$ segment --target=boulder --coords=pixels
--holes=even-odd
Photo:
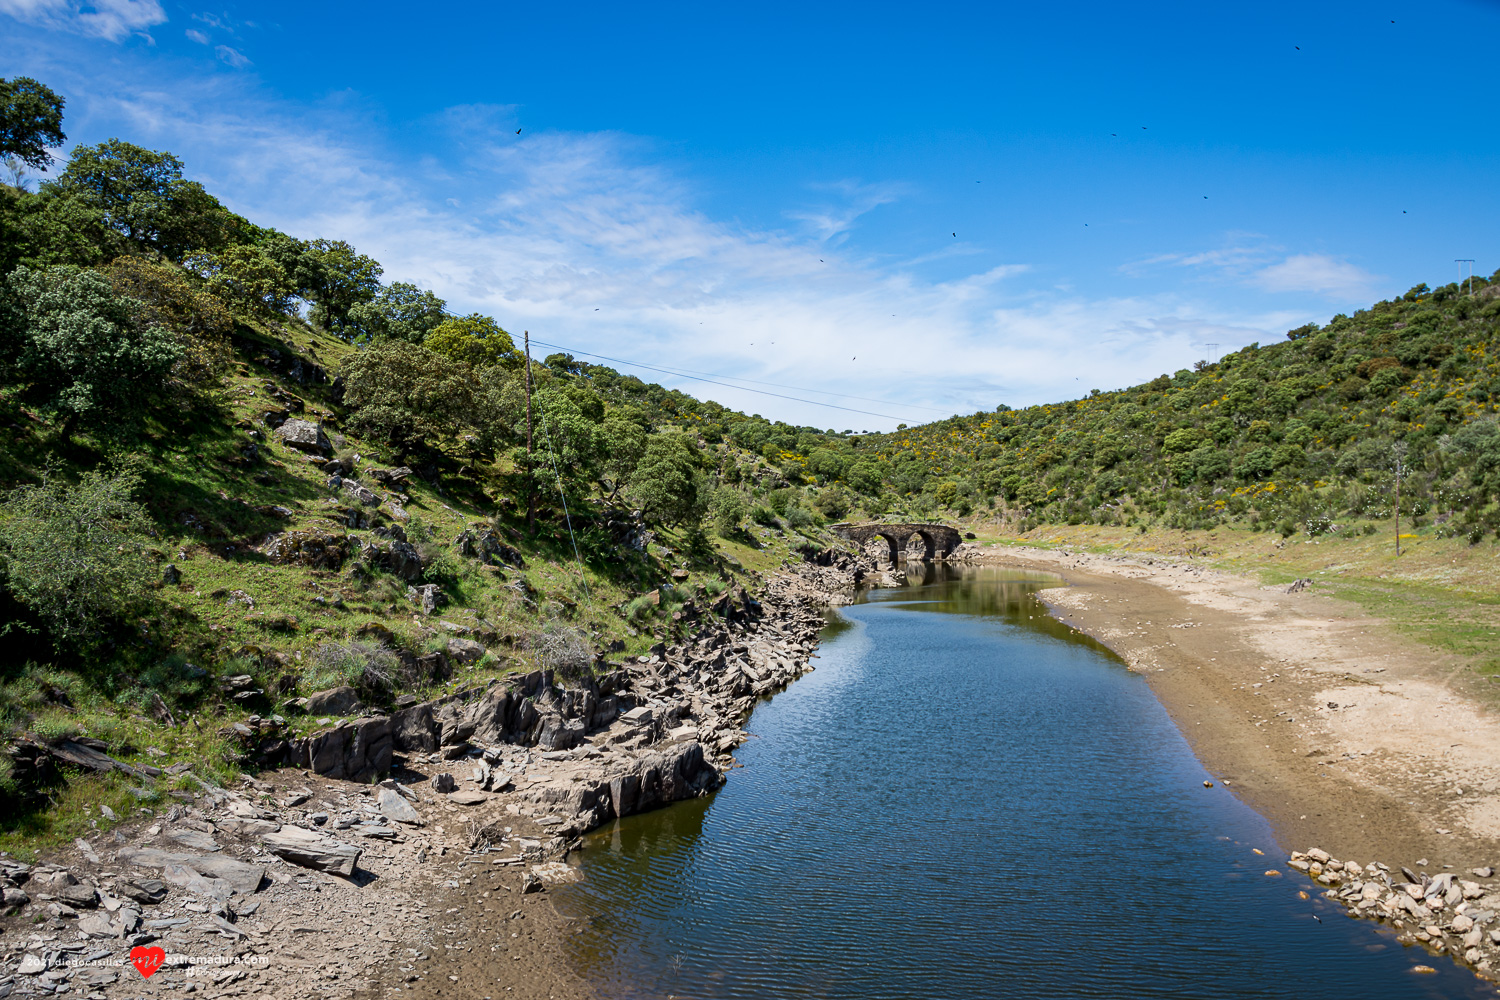
[[[188,829],[168,831],[167,837],[180,845],[200,851],[207,852],[219,851],[219,846],[209,834],[200,831]]]
[[[199,855],[169,852],[150,848],[140,849],[126,847],[118,850],[117,859],[120,863],[145,867],[164,868],[174,865],[186,867],[208,878],[222,879],[235,891],[245,894],[253,893],[258,890],[263,874],[262,869],[257,865],[239,861],[219,855]]]
[[[308,697],[306,710],[311,715],[350,716],[356,714],[361,708],[357,692],[350,686],[345,685],[317,692]]]
[[[483,645],[473,640],[460,638],[449,639],[447,646],[447,655],[465,665],[476,663],[485,655],[486,650]]]
[[[182,576],[181,571],[173,564],[169,563],[163,567],[162,576],[162,581],[165,586],[175,586],[180,583]]]
[[[328,872],[346,877],[352,876],[362,852],[359,848],[301,827],[287,826],[280,831],[263,836],[262,842],[270,852],[288,862],[315,870]]]
[[[288,752],[291,764],[324,776],[343,780],[364,782],[390,769],[393,750],[391,719],[384,716],[357,720],[291,743]]]
[[[437,792],[441,794],[447,794],[453,792],[456,788],[456,783],[454,777],[451,773],[444,772],[434,775],[430,782],[432,788]]]
[[[75,908],[93,909],[98,903],[97,893],[93,886],[78,884],[63,886],[54,890],[55,895],[58,900]]]
[[[425,615],[432,615],[444,602],[444,598],[440,588],[435,584],[426,584],[418,587],[409,587],[407,593],[407,599],[418,605]]]
[[[525,559],[518,550],[502,541],[492,528],[485,524],[476,528],[466,529],[455,538],[454,545],[461,555],[472,558],[476,558],[488,565],[509,565],[525,569]]]
[[[402,710],[391,717],[391,730],[395,747],[405,752],[430,752],[438,750],[440,730],[434,719],[432,706],[428,704],[418,704]]]
[[[376,480],[384,485],[392,487],[396,486],[412,475],[412,470],[406,467],[400,467],[393,469],[369,469],[369,475]]]
[[[388,569],[397,576],[409,583],[414,584],[422,578],[423,564],[420,556],[412,545],[404,541],[397,540],[392,542],[385,556],[385,562]]]
[[[342,483],[342,489],[353,500],[362,505],[372,507],[379,506],[381,499],[378,495],[353,479],[345,479]]]
[[[305,530],[280,533],[269,536],[259,549],[271,563],[301,565],[316,569],[340,570],[347,553],[346,541],[343,537],[322,531]]]
[[[376,804],[381,813],[392,821],[413,825],[423,825],[423,821],[418,813],[406,799],[394,789],[381,787],[376,794]]]
[[[300,419],[288,419],[279,425],[273,433],[290,447],[309,453],[328,455],[332,449],[328,439],[319,425]]]

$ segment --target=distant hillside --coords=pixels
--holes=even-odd
[[[1365,531],[1370,520],[1392,517],[1399,459],[1402,514],[1476,542],[1500,529],[1500,425],[1495,416],[1500,389],[1500,277],[1464,285],[1418,286],[1398,299],[1288,332],[1286,342],[1251,347],[1135,387],[1061,403],[983,413],[865,437],[767,436],[782,467],[815,481],[846,486],[849,506],[919,515],[994,513],[1023,528],[1047,522],[1208,527],[1224,523],[1311,533]],[[764,428],[753,422],[730,423],[728,434],[750,447],[760,447]]]

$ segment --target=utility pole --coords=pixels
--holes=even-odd
[[[1401,553],[1400,540],[1400,495],[1401,481],[1405,471],[1404,459],[1407,451],[1407,444],[1404,440],[1396,442],[1393,447],[1395,482],[1395,512],[1396,554],[1398,558]]]
[[[1455,263],[1459,264],[1459,284],[1461,288],[1465,280],[1464,269],[1464,265],[1468,264],[1468,275],[1469,295],[1472,299],[1472,283],[1474,259],[1455,259]]]
[[[527,492],[527,526],[529,531],[534,527],[535,499],[533,479],[533,462],[532,457],[533,447],[532,410],[532,378],[531,357],[529,349],[529,331],[524,331],[526,363],[526,403],[527,425],[527,466],[526,470]]]

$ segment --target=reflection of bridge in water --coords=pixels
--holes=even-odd
[[[893,565],[904,557],[929,561],[947,558],[962,542],[962,535],[955,529],[946,525],[922,523],[883,523],[874,522],[861,524],[845,523],[831,525],[829,530],[864,547],[877,538],[885,540],[889,558]],[[918,551],[914,541],[920,541],[920,551]]]

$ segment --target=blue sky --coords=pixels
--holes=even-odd
[[[882,429],[952,413],[1055,400],[1138,381],[1426,283],[1453,281],[1461,256],[1486,275],[1498,268],[1494,39],[1500,32],[1500,4],[1472,2],[1223,5],[1005,4],[510,5],[280,4],[203,7],[164,0],[0,0],[0,76],[33,75],[67,96],[69,141],[91,143],[113,136],[178,153],[193,175],[243,215],[298,235],[344,238],[385,263],[388,279],[411,280],[541,340],[631,361],[804,387],[789,394],[871,412],[855,414],[641,371],[649,378],[764,415],[825,427]]]

